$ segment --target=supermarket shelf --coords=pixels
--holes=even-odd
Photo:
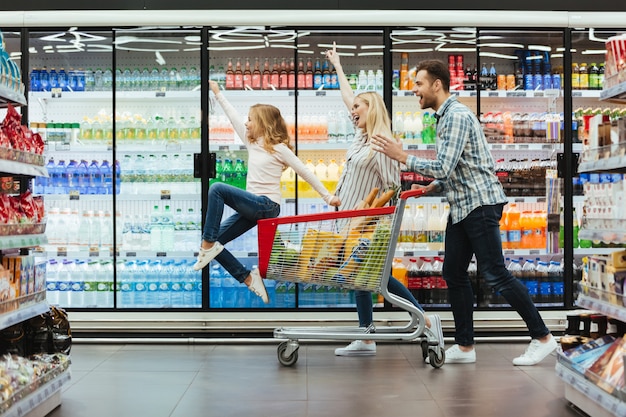
[[[7,411],[1,415],[4,417],[44,417],[61,404],[61,389],[71,378],[70,370],[68,369],[44,384],[12,405]]]
[[[581,256],[605,255],[607,255],[619,250],[623,250],[623,248],[574,248],[574,255]]]
[[[49,306],[45,300],[45,292],[44,294],[43,301],[36,302],[36,303],[21,307],[15,310],[0,314],[0,329],[4,329],[13,325],[17,324],[46,312],[49,310]],[[7,304],[5,302],[1,304]]]
[[[607,316],[626,322],[626,310],[624,306],[611,303],[593,296],[580,293],[575,303],[578,306],[601,313]],[[583,291],[594,291],[599,294],[601,292],[583,286]]]
[[[153,99],[164,100],[164,99],[187,100],[200,100],[200,91],[166,91],[120,91],[116,92],[116,100],[129,101],[141,101]],[[103,101],[105,100],[112,101],[113,95],[112,91],[75,92],[68,92],[64,91],[60,93],[44,92],[29,92],[29,100],[47,99],[54,100],[86,102],[87,101]]]
[[[37,176],[41,176],[48,177],[47,169],[43,166],[34,165],[26,163],[10,160],[4,159],[0,159],[0,172],[2,172],[20,175]]]
[[[600,96],[600,100],[609,102],[622,104],[626,103],[626,82],[622,82],[622,83],[615,86],[611,88],[601,91]]]
[[[23,235],[0,236],[0,250],[19,248],[32,247],[39,246],[47,243],[47,238],[45,234],[26,234]]]
[[[26,99],[23,93],[17,92],[5,86],[0,86],[0,108],[4,108],[9,104],[16,106],[26,105]]]
[[[580,229],[578,236],[579,240],[585,240],[598,241],[606,243],[614,243],[619,244],[626,243],[626,230],[620,227],[613,229],[608,228],[598,229],[592,229],[586,228]]]
[[[84,260],[91,259],[112,259],[112,254],[109,248],[103,248],[99,250],[94,250],[93,248],[81,247],[58,247],[54,244],[43,248],[43,251],[37,252],[37,255],[43,256],[48,259],[56,257],[63,257],[63,258]],[[191,251],[165,251],[161,252],[148,250],[121,249],[118,253],[118,258],[151,259],[165,257],[169,259],[191,259],[197,256],[197,252]],[[235,257],[257,256],[256,253],[243,253],[232,252]]]
[[[181,201],[198,200],[198,194],[188,193],[160,195],[160,193],[155,191],[154,193],[128,194],[121,193],[115,195],[116,201],[137,201],[160,200]],[[62,202],[79,200],[105,202],[112,202],[113,198],[114,198],[112,194],[79,194],[75,195],[63,194],[44,194],[44,197],[47,202]],[[159,185],[166,189],[166,184],[173,184],[171,183],[159,183]],[[154,183],[131,183],[136,185],[141,184],[156,184]],[[170,190],[175,189],[174,187],[169,187]],[[123,188],[125,183],[121,183]],[[193,183],[184,183],[188,185]]]
[[[586,379],[581,375],[569,369],[558,361],[555,366],[557,375],[566,382],[566,394],[568,394],[568,387],[574,388],[574,390],[583,396],[571,395],[565,396],[568,400],[591,416],[597,417],[610,416],[622,417],[626,415],[626,404],[608,393]]]
[[[159,155],[163,153],[200,153],[200,139],[187,139],[179,141],[173,141],[167,142],[163,140],[154,141],[150,140],[137,140],[130,143],[125,140],[119,140],[116,145],[116,152],[123,158],[123,153],[136,153],[145,155],[152,154]],[[81,154],[105,154],[111,157],[112,149],[112,144],[98,143],[94,143],[94,141],[88,140],[84,142],[70,144],[56,143],[48,143],[46,150],[46,154],[52,151],[66,153],[70,155],[74,153]]]
[[[578,173],[589,172],[606,171],[610,171],[623,170],[626,166],[626,155],[622,156],[615,156],[589,161],[585,161],[580,163],[578,169]]]
[[[484,90],[480,92],[481,98],[529,98],[562,97],[563,91],[561,90],[544,90],[540,91],[522,90],[506,91],[508,90]],[[599,91],[589,90],[578,90],[573,92],[573,97],[590,97],[595,98],[599,97]],[[473,97],[478,97],[478,91],[462,90],[454,90],[450,93],[462,98]],[[392,94],[398,97],[413,97],[414,93],[409,90],[403,90],[401,91],[393,91]]]

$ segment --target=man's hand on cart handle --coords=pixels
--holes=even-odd
[[[424,186],[416,184],[412,185],[411,190],[409,190],[401,192],[400,197],[401,200],[407,200],[410,198],[418,197],[426,194],[433,190],[427,190],[428,186]]]

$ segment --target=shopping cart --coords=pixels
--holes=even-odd
[[[283,217],[258,221],[259,251],[259,267],[262,276],[274,280],[317,285],[353,290],[363,290],[381,294],[388,302],[409,312],[409,322],[403,326],[370,327],[366,329],[358,327],[324,327],[278,328],[273,331],[276,339],[288,339],[278,344],[278,362],[289,367],[298,361],[299,339],[355,340],[359,339],[401,341],[420,340],[423,358],[428,357],[431,365],[436,368],[442,367],[446,356],[437,337],[425,325],[424,313],[407,300],[388,292],[387,287],[406,200],[423,194],[422,190],[403,191],[396,206]]]

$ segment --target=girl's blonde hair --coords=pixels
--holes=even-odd
[[[379,134],[389,137],[393,136],[391,129],[391,121],[389,115],[382,97],[380,94],[373,92],[364,92],[357,95],[356,98],[360,98],[368,107],[368,111],[366,119],[366,125],[365,132],[368,138],[372,138],[372,135]]]
[[[250,135],[261,136],[264,138],[263,148],[269,153],[274,153],[274,146],[283,142],[293,153],[294,149],[290,143],[290,139],[287,125],[278,108],[272,105],[266,104],[255,104],[250,109],[249,116],[257,128],[257,132],[249,132]],[[248,137],[250,143],[256,143],[259,137]]]

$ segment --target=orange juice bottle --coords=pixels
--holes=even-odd
[[[508,240],[508,209],[507,211],[503,211],[500,221],[499,225],[500,229],[501,241],[503,250],[504,249],[510,249],[509,243]]]
[[[530,211],[523,211],[520,216],[520,220],[519,220],[521,232],[520,248],[525,249],[529,249],[533,247],[533,231],[531,213]]]
[[[518,209],[516,204],[511,204],[510,208],[508,212],[508,234],[507,232],[509,247],[511,249],[519,249],[521,244],[521,236],[520,217],[520,213]]]
[[[547,230],[547,215],[545,211],[534,211],[536,217],[535,224],[536,228],[535,231],[537,248],[546,248]]]
[[[408,285],[407,266],[403,263],[401,258],[394,258],[392,266],[392,276],[402,283],[406,288]]]

